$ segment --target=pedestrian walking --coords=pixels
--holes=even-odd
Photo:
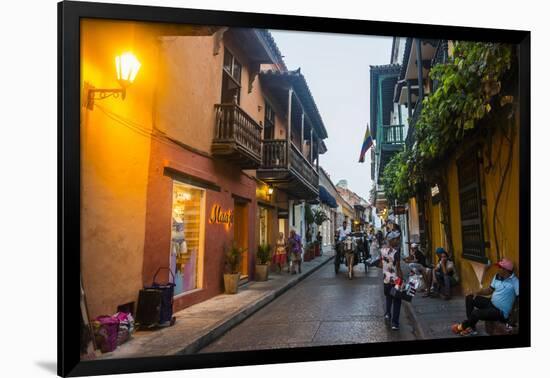
[[[283,267],[287,262],[287,245],[286,241],[284,237],[284,233],[280,231],[277,241],[276,245],[275,258],[275,263],[278,267],[278,271],[281,272],[283,268]]]
[[[294,230],[290,230],[289,244],[291,264],[291,274],[296,274],[296,266],[298,266],[298,273],[301,273],[301,264],[302,244],[301,237]]]
[[[318,231],[316,238],[316,240],[318,244],[319,251],[319,255],[322,256],[323,254],[323,237],[321,231]]]
[[[370,245],[370,256],[368,260],[370,266],[371,265],[377,265],[379,261],[380,257],[380,249],[383,247],[384,243],[384,238],[382,232],[383,231],[378,231],[374,237],[373,237],[371,242]]]
[[[400,264],[400,253],[398,248],[400,241],[400,233],[396,231],[392,231],[387,236],[389,246],[386,246],[381,249],[381,256],[383,275],[384,293],[386,302],[384,319],[387,321],[391,321],[391,326],[392,330],[399,330],[399,320],[401,304],[401,298],[391,295],[391,291],[392,287],[401,285],[403,281],[403,276]]]

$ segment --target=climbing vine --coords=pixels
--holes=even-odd
[[[415,125],[415,141],[413,145],[394,155],[384,169],[382,181],[389,201],[405,202],[416,194],[421,187],[438,186],[441,195],[442,213],[442,221],[449,244],[451,254],[453,249],[448,196],[447,176],[444,163],[447,157],[461,145],[466,137],[483,128],[489,142],[496,128],[501,128],[506,135],[510,122],[482,122],[489,119],[513,101],[513,97],[503,91],[503,81],[512,69],[513,51],[510,45],[492,43],[459,41],[454,43],[448,62],[435,65],[430,71],[430,77],[433,81],[435,90],[423,99],[421,113]]]
[[[423,99],[421,113],[415,125],[416,138],[412,147],[393,156],[383,171],[383,184],[389,198],[403,201],[415,194],[420,184],[437,185],[441,180],[441,173],[437,169],[438,163],[461,144],[468,132],[480,127],[480,121],[499,108],[511,102],[511,97],[502,93],[502,79],[512,66],[512,49],[510,45],[479,42],[459,42],[454,43],[449,62],[435,65],[430,71],[430,77],[434,82],[436,89]],[[506,123],[485,123],[483,127],[505,127]]]

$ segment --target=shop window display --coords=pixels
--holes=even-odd
[[[197,274],[198,270],[198,258],[200,249],[201,237],[202,207],[202,198],[204,194],[203,190],[176,182],[174,182],[173,193],[172,222],[170,267],[175,277],[175,285],[174,296],[199,287]]]

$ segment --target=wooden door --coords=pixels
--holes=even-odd
[[[235,201],[234,210],[234,240],[237,246],[245,250],[242,256],[241,269],[241,278],[246,278],[248,275],[248,257],[250,252],[248,242],[249,235],[248,234],[248,204]]]

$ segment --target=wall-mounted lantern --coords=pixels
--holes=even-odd
[[[268,186],[267,191],[267,196],[269,201],[271,201],[272,195],[274,191],[274,188],[270,186]]]
[[[127,87],[133,83],[140,68],[141,64],[137,58],[130,52],[127,52],[115,57],[115,61],[117,80],[121,88],[107,89],[98,89],[92,88],[88,90],[87,101],[87,109],[93,110],[94,101],[104,99],[111,96],[115,98],[121,97],[124,101]]]

